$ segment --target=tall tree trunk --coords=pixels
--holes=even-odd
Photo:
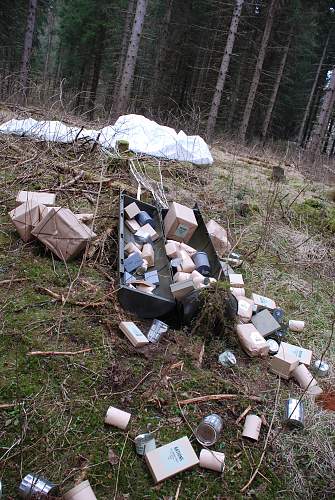
[[[293,28],[289,35],[288,40],[283,52],[278,72],[276,80],[273,89],[269,102],[266,113],[262,129],[262,136],[265,140],[267,133],[268,129],[271,119],[273,110],[276,100],[278,92],[284,71],[291,42],[293,33]]]
[[[117,95],[117,100],[114,112],[115,116],[119,116],[126,112],[129,101],[136,64],[140,42],[148,1],[149,0],[137,0],[136,12],[126,58],[120,84]]]
[[[331,135],[332,135],[334,123],[334,117],[332,117],[328,126],[326,135],[325,140],[322,151],[323,153],[327,153],[328,148]]]
[[[27,23],[25,35],[24,46],[21,67],[20,72],[20,76],[21,92],[23,97],[25,97],[27,92],[27,88],[28,72],[31,55],[34,31],[35,27],[36,17],[37,4],[37,0],[29,0],[29,6],[27,19]]]
[[[248,98],[246,104],[242,121],[239,132],[240,140],[243,142],[245,142],[247,130],[258,86],[265,57],[266,51],[270,36],[274,18],[274,13],[276,5],[278,2],[278,0],[271,0],[267,16],[266,23],[261,44],[255,69],[252,82],[250,88]]]
[[[114,93],[112,103],[112,109],[114,109],[116,105],[118,96],[117,90],[119,87],[124,67],[125,60],[127,53],[127,49],[129,44],[129,40],[131,33],[131,28],[133,19],[135,0],[129,0],[128,5],[125,24],[122,41],[121,52],[120,54],[118,68],[113,87]]]
[[[304,136],[306,125],[310,112],[317,84],[319,80],[320,74],[323,64],[327,50],[329,42],[330,34],[328,35],[319,63],[315,76],[312,88],[309,97],[308,101],[300,128],[297,141],[301,146],[303,143]]]
[[[231,22],[225,49],[223,56],[215,90],[208,119],[206,133],[208,141],[211,141],[213,136],[219,109],[222,95],[231,57],[240,18],[244,0],[236,0],[236,3]]]
[[[168,5],[164,17],[162,25],[162,30],[159,36],[157,55],[155,62],[154,71],[152,82],[152,100],[155,105],[157,100],[157,99],[160,94],[160,90],[159,79],[162,73],[164,60],[165,60],[166,48],[168,39],[169,31],[173,2],[175,0],[168,0]]]
[[[93,68],[93,73],[92,77],[90,93],[88,102],[89,112],[89,118],[92,120],[94,116],[94,106],[96,98],[97,89],[99,81],[103,53],[105,40],[106,31],[105,26],[100,26],[98,31],[97,36],[95,47],[94,63]]]
[[[316,123],[312,131],[309,143],[308,148],[312,155],[321,150],[326,129],[329,123],[329,120],[333,109],[335,97],[335,67],[334,67],[331,75],[330,80],[326,89],[321,108],[320,112],[317,119]]]

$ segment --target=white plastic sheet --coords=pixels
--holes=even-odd
[[[96,140],[104,147],[108,149],[114,149],[117,140],[127,140],[131,151],[171,160],[186,161],[199,165],[209,165],[214,162],[206,142],[199,136],[188,136],[181,130],[178,134],[174,129],[160,125],[140,115],[131,114],[119,117],[113,126],[108,126],[98,130],[82,129],[66,125],[59,121],[38,121],[31,118],[20,120],[14,119],[0,125],[0,133],[32,137],[43,141],[47,141],[68,143],[78,139],[86,138]]]

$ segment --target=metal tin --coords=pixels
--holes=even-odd
[[[141,227],[148,223],[149,224],[154,228],[155,228],[155,223],[153,218],[145,211],[140,211],[135,217],[135,219]]]
[[[279,308],[275,308],[272,312],[272,315],[277,322],[282,325],[284,321],[284,316],[285,314],[283,309]]]
[[[196,252],[192,257],[193,260],[196,267],[196,270],[201,274],[205,276],[209,276],[211,274],[211,270],[209,261],[208,256],[206,252]]]
[[[269,339],[265,341],[269,347],[269,354],[271,355],[276,355],[279,349],[279,345],[277,341],[273,339]]]
[[[302,402],[297,399],[289,398],[285,404],[285,423],[293,427],[302,428],[304,427],[304,408]]]
[[[226,351],[220,354],[218,359],[220,364],[224,366],[225,367],[232,367],[236,366],[237,362],[236,358],[233,352],[229,351]]]
[[[203,419],[196,429],[195,434],[197,441],[204,446],[210,446],[214,444],[218,439],[223,427],[223,420],[219,415],[215,414],[211,414],[203,418]]]
[[[163,335],[167,332],[169,328],[167,324],[157,319],[154,319],[147,336],[148,340],[153,343],[158,343]]]
[[[33,474],[27,474],[22,480],[19,486],[19,495],[23,498],[30,498],[35,495],[42,496],[47,496],[52,493],[54,493],[58,486],[45,479],[40,476]]]
[[[2,482],[0,479],[0,498],[2,498]]]
[[[151,243],[152,245],[152,239],[150,234],[148,233],[147,233],[140,235],[134,234],[134,239],[135,243],[137,243],[143,245],[147,243]]]
[[[322,377],[327,377],[329,374],[330,367],[328,363],[325,362],[320,360],[316,360],[313,365],[313,371],[315,375]]]
[[[155,439],[152,433],[145,433],[137,436],[134,441],[135,443],[136,451],[139,455],[143,456],[144,455],[148,452],[154,450],[156,447]]]

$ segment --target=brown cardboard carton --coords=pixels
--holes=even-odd
[[[119,327],[121,330],[123,332],[134,347],[139,347],[148,343],[149,343],[148,339],[144,335],[138,327],[132,322],[126,322],[124,321],[119,324]]]
[[[126,254],[129,255],[133,253],[137,253],[142,254],[141,249],[139,249],[137,245],[133,242],[129,242],[124,248]]]
[[[32,233],[56,255],[62,260],[66,261],[80,253],[86,246],[88,242],[96,236],[94,232],[87,226],[79,221],[71,210],[64,208],[57,209],[53,208],[49,212],[33,230]]]
[[[191,280],[180,282],[174,283],[170,285],[171,292],[173,296],[174,296],[176,300],[180,300],[184,297],[190,293],[195,290],[195,288],[193,280],[191,278]]]
[[[181,258],[182,260],[181,264],[177,267],[177,271],[180,272],[192,273],[195,269],[195,264],[192,259],[189,255],[185,250],[181,250],[177,252],[177,257]]]
[[[184,243],[181,243],[180,245],[180,249],[185,251],[191,258],[196,252],[197,254],[197,250],[190,246]]]
[[[133,202],[127,206],[124,210],[127,218],[129,219],[133,219],[140,213],[140,209],[139,208],[135,202]]]
[[[27,242],[33,239],[32,231],[35,226],[39,223],[40,219],[40,206],[34,201],[29,201],[22,204],[9,212],[9,216],[11,220],[21,237],[23,241]]]
[[[157,483],[171,477],[180,472],[188,469],[198,464],[199,460],[188,438],[186,436],[160,447],[146,453],[145,460],[154,479],[155,483]]]
[[[242,296],[238,296],[237,298],[238,304],[238,309],[237,313],[241,320],[244,322],[248,323],[252,317],[253,309],[254,302],[252,300]]]
[[[236,273],[230,273],[228,276],[231,287],[236,288],[244,288],[244,282],[242,274]]]
[[[193,210],[185,206],[175,202],[170,204],[170,208],[164,219],[164,224],[166,237],[180,242],[188,242],[198,226]]]
[[[145,225],[141,227],[136,231],[135,235],[142,236],[146,236],[148,233],[153,241],[157,240],[159,237],[154,228],[149,224],[145,224]]]
[[[148,266],[149,268],[154,266],[155,264],[154,251],[153,246],[149,243],[143,245],[142,254],[142,258],[146,260],[148,262]]]
[[[137,232],[140,228],[141,227],[135,219],[128,219],[130,220],[125,220],[125,224],[127,227],[133,234]]]
[[[187,281],[192,279],[192,277],[190,273],[178,272],[173,276],[173,280],[175,283],[180,282]]]
[[[151,284],[150,286],[141,284],[140,284],[136,286],[136,288],[137,290],[142,292],[145,293],[152,294],[156,287],[156,286]]]
[[[180,242],[168,241],[165,246],[165,250],[167,255],[170,259],[173,259],[177,257],[177,253],[180,249]]]
[[[237,300],[240,297],[245,297],[246,293],[244,288],[237,288],[231,287],[230,290],[232,294],[233,295],[234,295]]]
[[[225,229],[214,220],[210,220],[206,225],[206,227],[214,247],[216,251],[219,255],[223,255],[227,253],[231,250],[231,246],[228,240],[227,233]]]
[[[29,201],[48,206],[52,206],[55,205],[56,199],[56,195],[52,193],[40,192],[21,191],[17,194],[16,201],[16,205],[18,206],[21,204]]]
[[[270,361],[270,371],[275,374],[280,376],[285,379],[288,380],[292,375],[293,370],[299,365],[299,361],[296,356],[290,354],[285,351],[279,349],[278,353],[274,357],[273,355]]]
[[[299,362],[307,366],[309,366],[311,362],[312,356],[312,351],[301,347],[296,345],[290,344],[285,342],[281,342],[280,347],[278,353],[280,353],[283,355],[287,354],[291,355],[295,357],[299,360]]]
[[[237,334],[242,347],[247,354],[251,357],[259,356],[262,357],[267,356],[269,351],[269,347],[264,339],[254,326],[250,323],[246,324],[236,324],[236,330]]]

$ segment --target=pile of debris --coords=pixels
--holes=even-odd
[[[24,242],[30,241],[36,238],[55,254],[61,260],[66,261],[76,256],[86,248],[87,243],[93,240],[96,236],[90,227],[83,222],[90,222],[93,218],[93,214],[74,214],[70,209],[56,206],[56,195],[51,193],[43,192],[38,192],[20,191],[16,198],[16,208],[9,212],[9,216],[21,237]]]

